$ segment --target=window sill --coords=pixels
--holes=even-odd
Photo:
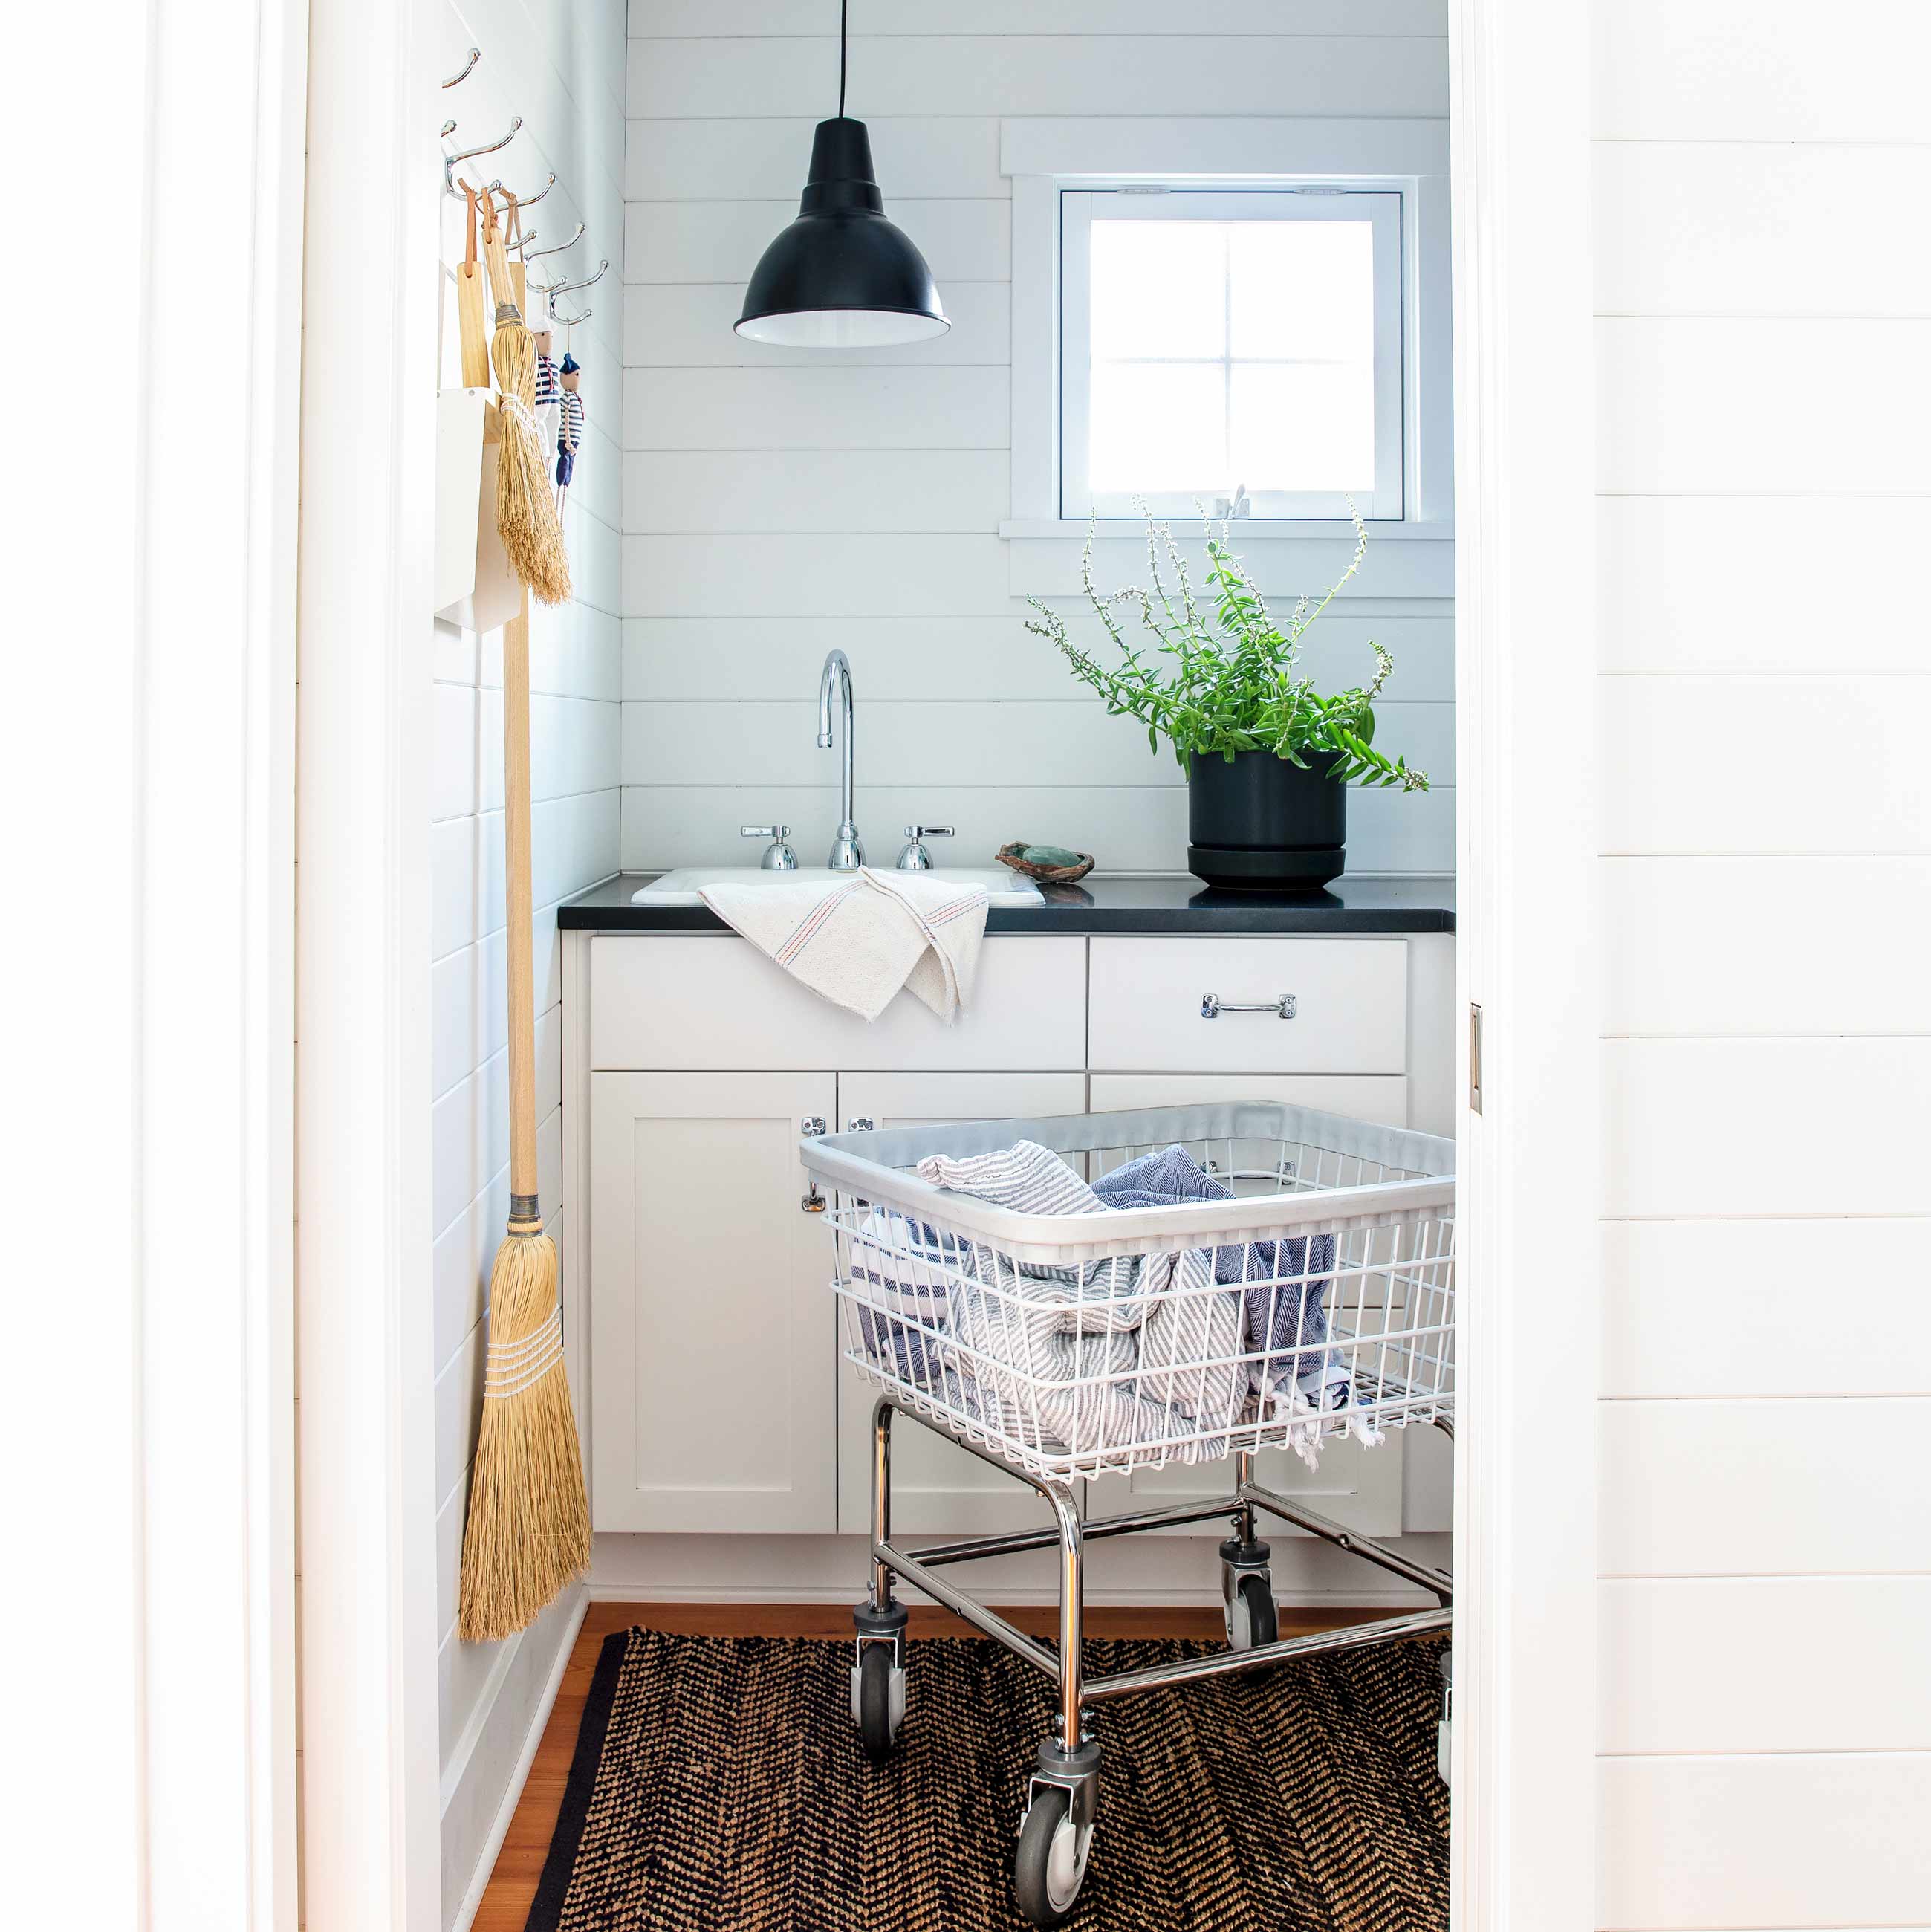
[[[1341,519],[1281,519],[1243,518],[1233,520],[1231,535],[1245,542],[1285,542],[1354,538],[1353,524]],[[1021,519],[1003,520],[997,527],[1000,537],[1010,540],[1085,542],[1090,526],[1085,519]],[[1368,521],[1365,523],[1370,548],[1387,541],[1453,543],[1455,532],[1452,522]],[[1102,518],[1097,519],[1097,538],[1143,540],[1144,524],[1138,517]],[[1159,518],[1183,535],[1195,520],[1176,517]]]

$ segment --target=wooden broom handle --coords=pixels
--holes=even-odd
[[[525,586],[518,612],[505,624],[502,633],[506,897],[506,952],[511,1124],[511,1219],[535,1215],[538,1180],[532,921],[529,659],[529,592]]]

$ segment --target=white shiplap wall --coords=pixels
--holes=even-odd
[[[926,253],[955,327],[935,344],[853,355],[771,350],[732,334],[746,278],[769,239],[795,214],[814,123],[836,102],[836,8],[822,0],[634,0],[631,11],[625,267],[623,861],[628,868],[752,859],[738,824],[785,819],[806,862],[817,862],[836,822],[837,758],[815,748],[813,707],[823,655],[835,644],[852,658],[858,704],[857,818],[874,861],[890,863],[908,820],[956,824],[962,862],[1013,837],[1047,838],[1094,851],[1107,870],[1184,870],[1186,796],[1178,768],[1129,721],[1108,718],[1045,644],[1025,634],[998,525],[1009,513],[1010,182],[997,172],[1001,116],[1444,116],[1447,83],[1444,0],[1210,0],[1181,14],[1157,0],[976,0],[853,8],[849,108],[868,123],[889,212]],[[1399,667],[1380,735],[1438,781],[1428,798],[1357,792],[1351,807],[1351,870],[1453,870],[1453,604],[1439,600],[1358,607],[1318,626],[1309,667],[1354,682],[1369,668],[1369,635],[1393,650]]]
[[[528,1631],[501,1646],[464,1646],[454,1636],[458,1556],[478,1419],[488,1274],[506,1218],[508,1194],[500,632],[480,637],[439,622],[430,643],[435,682],[432,935],[436,1464],[444,1924],[463,1910],[577,1600],[571,1592]],[[594,314],[574,335],[589,424],[566,517],[575,598],[556,610],[532,606],[531,736],[541,1196],[559,1244],[568,1238],[568,1204],[562,1197],[559,968],[554,914],[557,901],[615,871],[618,862],[622,692],[618,430],[622,418],[621,310],[613,270],[589,299]],[[439,58],[453,73],[470,44],[484,50],[475,73],[439,100],[458,122],[457,146],[493,138],[519,113],[524,126],[510,147],[473,165],[532,190],[553,170],[559,184],[529,217],[542,245],[586,222],[589,234],[570,255],[542,263],[551,280],[562,260],[579,276],[620,250],[625,27],[622,0],[455,0],[439,17]],[[445,265],[462,256],[462,206],[447,202],[442,236]],[[453,309],[445,298],[441,380],[458,382]]]
[[[1898,1927],[1931,1924],[1931,1684],[1923,1653],[1931,1616],[1931,1326],[1923,1318],[1931,1219],[1931,633],[1919,581],[1931,523],[1931,256],[1921,244],[1931,145],[1921,82],[1931,57],[1931,13],[1875,0],[1597,0],[1595,232],[1597,272],[1606,1145],[1600,1495],[1600,1927],[1611,1928]]]

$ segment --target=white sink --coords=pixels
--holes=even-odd
[[[667,872],[632,895],[632,903],[664,905],[696,905],[702,903],[700,888],[713,885],[762,882],[774,884],[821,885],[850,876],[822,867],[802,867],[786,872],[767,872],[757,866],[684,867]],[[1030,905],[1044,903],[1037,886],[1002,866],[935,868],[922,874],[909,874],[939,884],[958,887],[984,886],[991,906]]]

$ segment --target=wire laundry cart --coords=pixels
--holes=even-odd
[[[1311,1458],[1323,1441],[1348,1434],[1369,1442],[1411,1423],[1453,1427],[1455,1147],[1452,1141],[1276,1103],[1231,1103],[841,1133],[804,1140],[801,1154],[812,1183],[804,1208],[826,1215],[834,1240],[846,1356],[877,1385],[872,1431],[871,1594],[856,1610],[852,1714],[869,1756],[889,1755],[905,1713],[907,1610],[893,1596],[896,1578],[948,1607],[1048,1676],[1059,1688],[1057,1731],[1039,1744],[1020,1828],[1014,1876],[1020,1910],[1036,1925],[1063,1923],[1079,1895],[1097,1820],[1101,1748],[1084,1716],[1094,1702],[1222,1673],[1446,1628],[1452,1578],[1370,1540],[1253,1480],[1255,1452],[1285,1444]],[[1222,1517],[1231,1531],[1219,1547],[1227,1652],[1091,1678],[1081,1671],[1084,1549],[1093,1540]],[[1033,1484],[1051,1508],[1054,1527],[906,1550],[892,1541],[889,1446],[894,1414],[902,1413]],[[1441,1606],[1348,1628],[1281,1640],[1260,1514],[1282,1519],[1433,1592]],[[921,1177],[1026,1142],[1049,1150],[1092,1188],[1141,1174],[1151,1156],[1226,1197],[1155,1206],[1109,1206],[1070,1180],[1072,1211],[1021,1212]],[[1060,1629],[1057,1648],[1025,1634],[955,1587],[945,1573],[958,1562],[1057,1545]],[[1083,1520],[1077,1486],[1085,1478],[1232,1456],[1234,1489],[1214,1498]]]

